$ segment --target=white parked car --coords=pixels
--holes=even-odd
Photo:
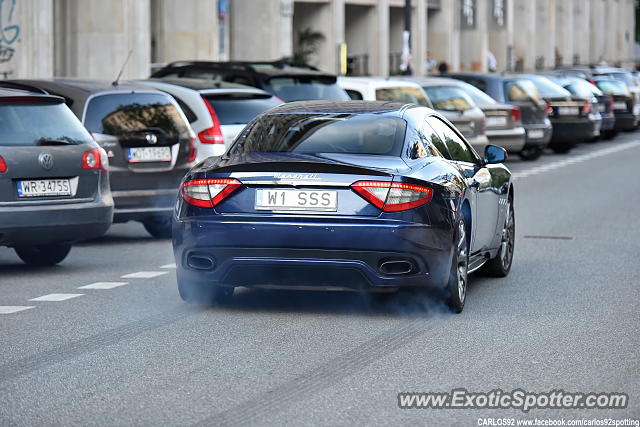
[[[282,103],[278,98],[263,90],[242,85],[198,79],[175,78],[153,79],[136,81],[172,95],[181,107],[197,137],[197,162],[212,156],[220,156],[251,119],[265,111]]]
[[[412,103],[432,108],[432,106],[421,87],[416,83],[405,81],[390,80],[385,78],[371,77],[338,77],[338,83],[347,93],[352,100],[389,101]]]

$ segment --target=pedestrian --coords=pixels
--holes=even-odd
[[[444,74],[448,73],[449,69],[449,66],[447,62],[443,61],[441,62],[440,62],[438,66],[438,70],[439,74]]]

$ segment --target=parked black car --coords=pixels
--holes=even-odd
[[[612,106],[615,117],[615,121],[614,132],[634,130],[638,127],[638,117],[634,112],[636,105],[633,94],[626,85],[622,82],[606,76],[593,76],[594,84],[604,93],[613,96],[613,104]]]
[[[311,68],[294,67],[283,61],[267,62],[224,62],[202,61],[177,61],[169,64],[163,68],[153,73],[151,77],[184,77],[206,79],[217,81],[223,81],[257,87],[269,92],[286,102],[305,100],[346,100],[350,99],[344,90],[337,85],[337,76]]]
[[[567,153],[579,142],[586,140],[592,140],[600,135],[601,115],[592,109],[591,98],[587,99],[573,95],[568,91],[550,80],[544,76],[532,74],[522,74],[521,77],[530,80],[536,87],[541,97],[547,104],[547,108],[553,128],[552,136],[549,146],[555,153]]]
[[[171,237],[171,216],[176,194],[183,176],[194,165],[196,156],[195,137],[180,107],[170,95],[145,86],[127,83],[114,85],[108,82],[70,79],[53,79],[49,80],[25,80],[17,82],[40,88],[51,94],[63,97],[68,105],[108,155],[110,164],[110,178],[115,207],[114,222],[141,221],[151,235],[160,238]]]
[[[28,264],[39,265],[51,265],[61,262],[68,254],[74,242],[98,237],[104,234],[111,225],[113,214],[113,200],[109,189],[107,156],[64,103],[62,98],[48,95],[38,91],[10,89],[3,84],[0,88],[0,246],[13,247],[20,258]]]
[[[476,87],[489,95],[499,103],[515,105],[520,108],[522,124],[526,131],[526,144],[519,154],[524,160],[533,160],[538,158],[550,141],[552,130],[552,126],[549,120],[546,105],[541,99],[535,85],[531,82],[518,76],[487,75],[472,73],[454,73],[445,75],[466,82]]]

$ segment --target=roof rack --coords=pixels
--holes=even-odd
[[[30,85],[26,83],[17,82],[13,81],[0,81],[0,87],[15,89],[23,90],[33,92],[49,95],[49,92],[43,89],[36,86]]]

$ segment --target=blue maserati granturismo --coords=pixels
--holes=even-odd
[[[402,288],[438,289],[453,311],[460,312],[465,304],[469,273],[479,269],[494,277],[505,277],[510,271],[514,250],[515,219],[513,206],[514,194],[510,171],[502,164],[507,156],[503,149],[489,144],[481,158],[454,126],[437,112],[417,105],[387,102],[349,101],[339,102],[315,101],[284,104],[260,115],[245,128],[222,157],[206,159],[191,170],[181,184],[173,222],[173,242],[180,296],[189,303],[220,304],[231,300],[235,287],[325,290],[351,290],[376,293],[391,293]]]

